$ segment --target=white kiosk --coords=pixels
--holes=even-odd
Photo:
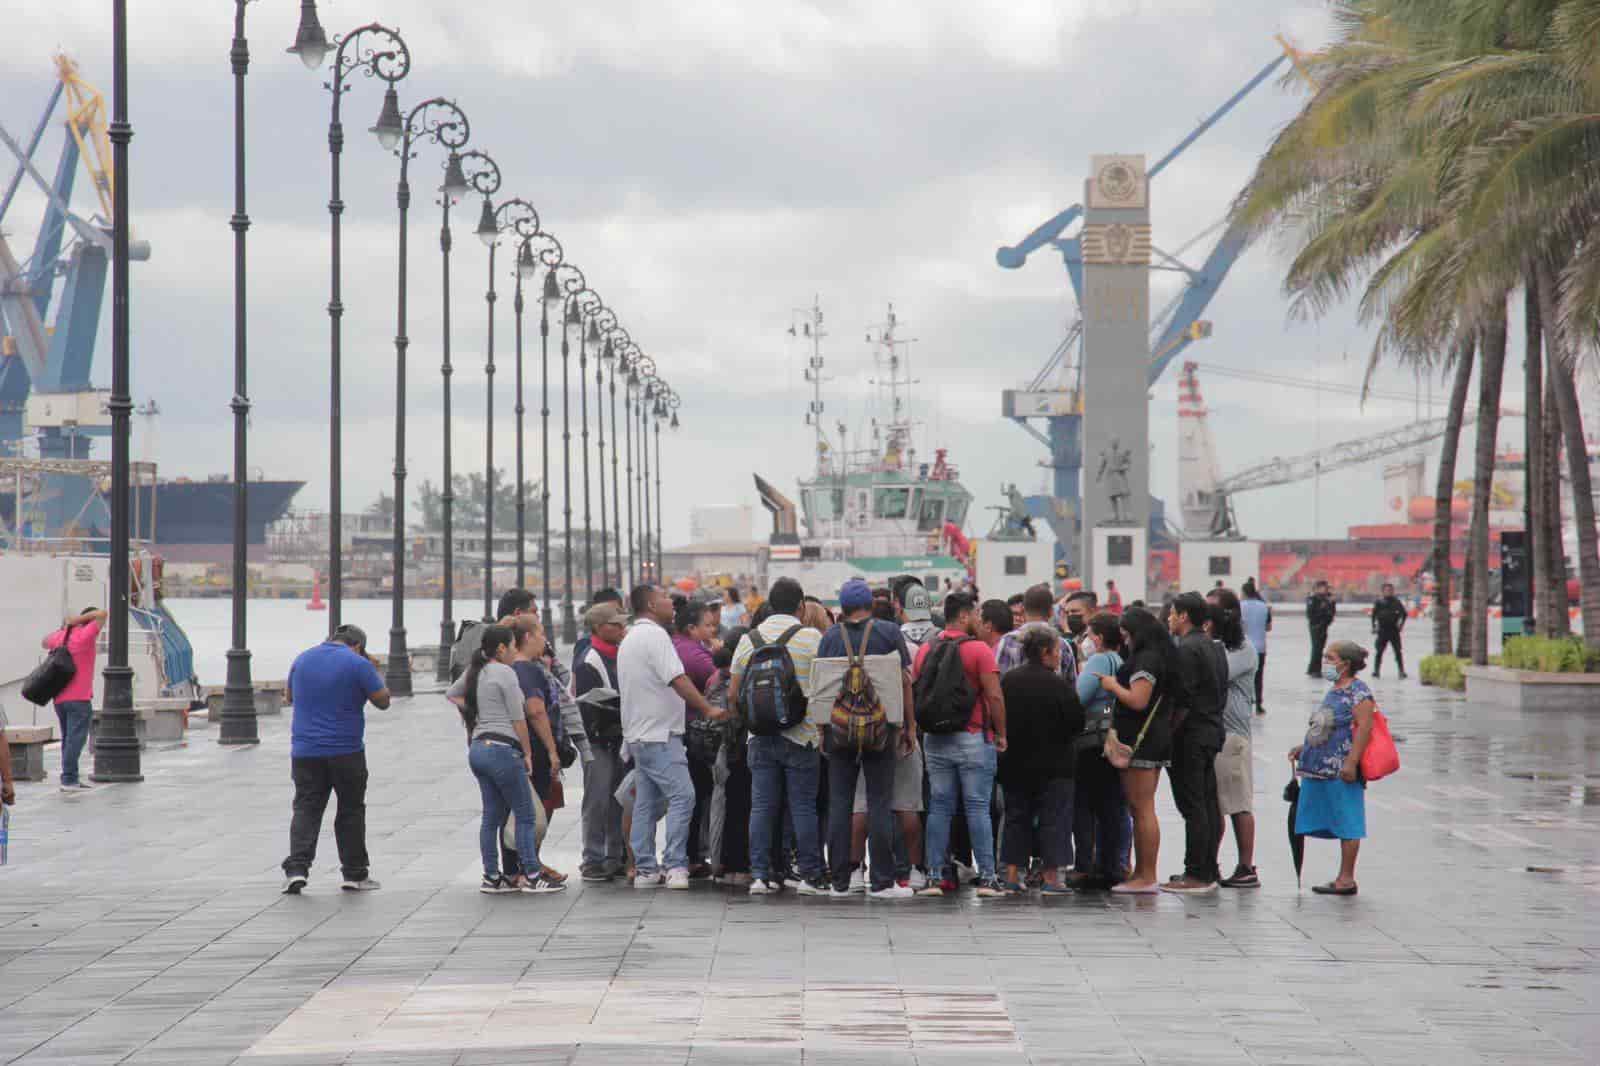
[[[975,539],[977,588],[984,599],[996,598],[1003,599],[1042,583],[1048,585],[1053,583],[1056,543],[1055,538],[1021,539],[999,539],[986,537]]]
[[[1183,590],[1204,593],[1215,587],[1219,583],[1236,591],[1246,578],[1253,577],[1260,581],[1260,543],[1239,539],[1217,540],[1183,540],[1179,547],[1179,576]]]

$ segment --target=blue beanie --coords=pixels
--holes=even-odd
[[[866,581],[860,578],[853,578],[846,581],[839,590],[839,600],[841,611],[850,612],[872,607],[872,592]]]

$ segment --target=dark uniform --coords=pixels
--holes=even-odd
[[[1306,615],[1310,632],[1311,652],[1307,670],[1308,676],[1322,676],[1322,661],[1329,628],[1336,616],[1336,607],[1331,594],[1314,593],[1306,599]]]
[[[1395,595],[1379,597],[1375,603],[1371,614],[1373,631],[1376,635],[1375,648],[1374,677],[1380,676],[1385,647],[1392,646],[1400,678],[1406,678],[1402,648],[1402,632],[1408,617],[1408,612],[1403,602]]]

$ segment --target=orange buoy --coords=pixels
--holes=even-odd
[[[319,573],[314,579],[312,597],[306,608],[311,611],[326,611],[327,605],[323,599],[322,592],[321,575]]]

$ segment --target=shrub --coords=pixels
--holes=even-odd
[[[1422,659],[1419,666],[1421,684],[1433,685],[1454,691],[1465,691],[1465,679],[1462,669],[1464,661],[1451,655],[1432,655]]]
[[[1598,668],[1592,653],[1588,653],[1582,641],[1576,637],[1557,638],[1518,636],[1505,640],[1502,662],[1506,668],[1549,673],[1578,673],[1594,671]]]

